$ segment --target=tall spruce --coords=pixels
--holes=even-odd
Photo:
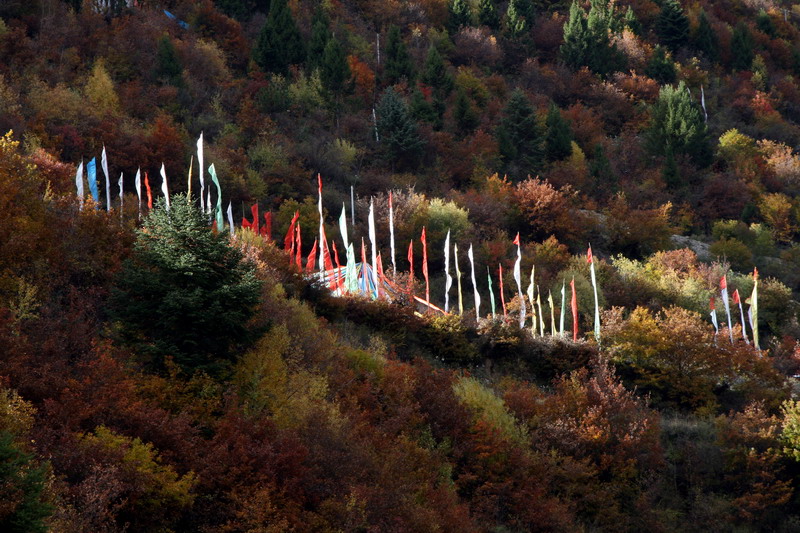
[[[451,35],[453,35],[458,32],[460,28],[472,25],[472,15],[470,3],[466,0],[450,0],[447,5],[448,9],[448,15],[447,28]]]
[[[656,27],[661,42],[671,50],[675,51],[680,47],[686,44],[689,34],[689,21],[682,8],[678,0],[663,0]]]
[[[605,197],[610,196],[616,192],[618,188],[618,177],[612,168],[609,160],[605,153],[605,149],[601,143],[597,143],[594,148],[593,156],[589,164],[589,171],[590,175],[593,179],[595,192],[598,196]]]
[[[452,75],[448,71],[441,55],[435,46],[431,46],[428,51],[425,63],[419,80],[426,85],[434,89],[436,98],[444,99],[449,95],[453,88],[454,83]]]
[[[559,109],[554,104],[550,106],[546,120],[545,153],[547,160],[552,162],[561,160],[570,156],[572,152],[572,132],[569,123],[563,118]]]
[[[159,39],[156,57],[156,69],[155,73],[156,77],[160,82],[172,85],[178,87],[183,84],[182,71],[182,67],[173,43],[170,37],[165,34]]]
[[[701,109],[691,96],[682,80],[677,87],[667,86],[661,88],[658,99],[651,108],[651,120],[650,125],[646,133],[647,145],[654,154],[665,156],[669,153],[676,157],[680,154],[686,154],[690,156],[695,164],[699,166],[704,166],[710,163],[711,152],[708,132]]]
[[[564,42],[561,47],[561,55],[566,64],[574,68],[586,66],[595,73],[605,76],[616,71],[623,69],[625,65],[625,57],[610,40],[609,32],[618,24],[613,5],[606,0],[594,0],[588,13],[574,0],[571,6],[569,19],[564,26]]]
[[[302,63],[306,56],[304,42],[286,0],[272,0],[267,20],[260,33],[253,51],[253,59],[263,71],[287,75],[289,71],[289,66]]]
[[[528,34],[530,30],[533,21],[532,16],[532,10],[527,7],[531,4],[526,0],[510,0],[506,11],[504,23],[505,29],[505,33],[512,39],[518,39]]]
[[[662,84],[666,84],[673,83],[676,79],[677,75],[677,71],[674,63],[663,46],[657,45],[653,53],[646,66],[644,71],[646,75]]]
[[[479,25],[488,27],[492,29],[498,29],[500,26],[500,17],[494,0],[479,0],[478,7],[478,21]]]
[[[701,10],[698,20],[698,24],[693,36],[693,44],[695,49],[703,53],[706,58],[712,62],[718,59],[719,42],[716,33],[711,25],[709,20],[704,10]]]
[[[320,73],[320,80],[325,90],[330,94],[336,97],[349,92],[351,73],[344,49],[336,37],[332,37],[328,41],[323,53],[323,58]]]
[[[469,134],[479,125],[479,117],[468,97],[463,89],[458,88],[453,115],[457,130],[463,134]]]
[[[747,70],[751,67],[754,57],[754,40],[746,23],[740,21],[734,29],[731,41],[731,65],[734,70]]]
[[[776,29],[771,17],[762,7],[756,17],[756,27],[761,31],[767,35],[772,38],[776,38]]]
[[[326,47],[332,35],[330,28],[330,20],[320,2],[315,11],[312,20],[312,31],[308,46],[307,64],[312,68],[319,68],[322,66],[323,56]]]
[[[413,167],[418,163],[424,143],[419,134],[417,125],[411,116],[404,102],[394,88],[390,87],[383,93],[377,107],[377,126],[381,144],[392,163],[405,167]]]
[[[404,79],[410,84],[414,79],[415,74],[411,58],[401,36],[399,27],[392,25],[388,31],[383,74],[383,79],[384,83],[391,85],[396,83]]]
[[[541,166],[543,152],[542,137],[534,109],[527,97],[521,90],[516,89],[512,93],[504,110],[497,133],[499,148],[508,168],[517,179],[523,179],[529,174],[535,173]]]
[[[642,31],[641,24],[635,14],[631,6],[629,5],[623,17],[622,24],[623,28],[627,28],[635,34],[640,35]]]

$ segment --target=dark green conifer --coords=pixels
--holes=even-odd
[[[466,94],[460,87],[457,93],[453,115],[457,130],[463,134],[469,134],[479,125],[479,117]]]
[[[340,95],[349,92],[351,73],[344,49],[337,38],[333,37],[329,39],[324,50],[320,72],[320,79],[324,89],[333,95]]]
[[[548,161],[558,161],[570,156],[572,152],[572,133],[569,123],[562,116],[557,106],[551,105],[546,119],[545,154]]]
[[[419,134],[417,125],[410,115],[406,105],[394,89],[390,86],[383,94],[377,106],[377,125],[380,141],[384,148],[388,157],[393,163],[409,167],[417,164],[424,144]]]
[[[564,42],[560,49],[561,56],[565,63],[574,68],[578,68],[585,65],[588,56],[591,39],[589,35],[587,19],[585,11],[576,0],[571,3],[569,17],[563,28],[563,34]]]
[[[441,117],[434,103],[428,101],[417,86],[412,93],[409,109],[411,116],[418,121],[426,122],[432,125],[436,129],[440,129],[441,125]]]
[[[321,67],[323,55],[328,42],[331,38],[330,22],[328,17],[321,4],[315,10],[312,20],[312,31],[308,46],[308,50],[307,63],[312,69]]]
[[[159,39],[156,57],[156,78],[161,82],[179,87],[183,85],[182,71],[182,67],[173,43],[170,37],[165,34]]]
[[[772,20],[769,14],[762,8],[757,15],[756,20],[756,25],[758,29],[770,37],[775,39],[776,33],[776,29]]]
[[[718,57],[718,51],[719,45],[717,36],[708,19],[704,10],[701,10],[698,20],[698,25],[694,33],[693,38],[694,47],[699,51],[703,53],[706,58],[711,61],[716,61]]]
[[[610,162],[605,154],[604,146],[599,143],[595,145],[592,159],[589,163],[589,169],[590,175],[593,179],[595,192],[600,196],[605,197],[615,193],[618,188],[618,179],[611,166]]]
[[[517,88],[512,93],[504,110],[497,134],[500,152],[507,165],[517,166],[516,171],[518,179],[523,179],[529,174],[533,174],[540,168],[543,154],[541,134],[532,105],[524,93]]]
[[[651,108],[651,122],[646,134],[646,138],[649,149],[655,154],[665,156],[670,152],[675,156],[681,154],[689,154],[697,165],[704,166],[710,163],[710,146],[708,132],[701,109],[691,96],[683,81],[677,87],[667,86],[661,88],[658,99]]]
[[[486,26],[494,30],[498,29],[500,25],[500,19],[494,0],[479,0],[478,7],[478,21],[481,26]]]
[[[629,5],[625,13],[623,18],[622,25],[632,31],[635,35],[640,35],[642,30],[641,24],[635,14],[631,6]]]
[[[731,51],[732,61],[731,65],[734,70],[748,70],[752,64],[754,57],[754,41],[747,25],[741,20],[736,26],[733,32],[731,43]]]
[[[677,72],[674,63],[667,53],[665,49],[658,44],[646,66],[645,71],[646,75],[662,84],[672,83],[676,80]]]
[[[658,18],[656,29],[662,43],[673,51],[686,44],[689,33],[689,22],[678,0],[664,0],[661,4],[661,11]]]
[[[421,76],[420,81],[426,85],[434,89],[437,97],[443,99],[447,97],[452,90],[454,84],[452,75],[448,71],[441,55],[435,46],[431,46],[428,52]]]
[[[447,28],[451,35],[453,35],[458,32],[461,27],[472,25],[472,16],[470,4],[467,0],[450,0],[448,3],[448,17]]]
[[[386,84],[394,84],[405,78],[410,85],[414,78],[414,70],[412,62],[406,46],[402,40],[399,27],[392,25],[389,30],[387,38],[383,76],[383,79]]]
[[[530,31],[532,20],[525,16],[526,7],[525,0],[510,0],[507,9],[505,17],[505,33],[512,39],[518,39],[526,35]]]
[[[272,0],[267,20],[260,33],[253,51],[253,58],[263,71],[287,75],[290,65],[299,64],[306,58],[304,43],[286,0]]]

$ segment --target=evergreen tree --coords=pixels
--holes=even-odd
[[[512,39],[518,39],[528,33],[531,27],[532,20],[525,16],[526,7],[525,0],[510,0],[507,9],[505,17],[505,33]]]
[[[478,9],[478,21],[481,26],[486,26],[494,30],[498,29],[500,25],[500,19],[494,0],[479,0]]]
[[[183,86],[182,67],[173,43],[169,36],[165,34],[159,39],[156,57],[156,78],[163,83],[169,84],[178,87]]]
[[[479,125],[479,118],[475,110],[465,92],[460,87],[457,93],[453,115],[458,131],[464,134],[469,134]]]
[[[717,36],[708,19],[704,10],[701,10],[698,20],[698,26],[694,33],[693,39],[694,47],[699,51],[703,53],[707,59],[713,62],[717,60],[718,56],[718,51],[719,45]]]
[[[561,47],[562,59],[573,68],[587,67],[594,72],[603,76],[624,68],[625,56],[611,43],[609,32],[615,21],[613,6],[609,6],[606,0],[595,0],[587,16],[587,12],[574,0],[571,6],[569,19],[564,26],[564,43]]]
[[[572,1],[569,17],[563,28],[563,34],[564,42],[560,49],[561,56],[565,63],[574,68],[578,68],[586,64],[586,59],[589,55],[589,48],[591,44],[591,39],[589,35],[587,17],[585,11],[576,0]]]
[[[754,40],[746,24],[741,20],[735,28],[733,32],[731,43],[732,68],[735,70],[748,70],[752,64],[754,57]]]
[[[757,15],[756,20],[756,25],[758,29],[767,35],[772,38],[776,38],[776,29],[772,20],[769,14],[762,8]]]
[[[435,90],[436,98],[445,99],[452,90],[454,84],[452,75],[448,71],[441,55],[435,46],[431,46],[428,52],[421,76],[420,81]]]
[[[402,166],[415,166],[418,162],[424,144],[419,134],[417,125],[410,115],[406,106],[394,88],[389,87],[383,94],[377,106],[377,125],[380,141],[391,161]]]
[[[229,245],[227,231],[214,232],[208,227],[207,218],[181,195],[175,195],[168,212],[163,201],[148,215],[138,233],[133,253],[123,266],[111,295],[111,312],[117,323],[121,341],[134,348],[137,353],[149,356],[151,364],[159,369],[168,355],[190,373],[196,369],[217,372],[236,357],[236,346],[249,339],[248,322],[260,297],[260,285],[251,266],[245,263],[239,248]]]
[[[623,18],[622,24],[624,28],[627,28],[635,34],[640,35],[642,30],[641,25],[633,10],[631,6],[628,7]]]
[[[677,72],[674,63],[668,55],[665,49],[658,44],[646,66],[645,71],[646,75],[662,84],[667,84],[672,83],[676,80]]]
[[[674,156],[681,154],[689,154],[697,165],[704,166],[710,163],[711,154],[707,128],[701,111],[698,105],[692,98],[683,81],[677,87],[667,86],[661,88],[658,99],[651,108],[651,122],[646,135],[648,147],[653,153],[664,156],[671,152]]]
[[[689,33],[689,22],[678,0],[663,0],[657,24],[657,32],[663,44],[667,46],[670,50],[675,51],[681,46],[686,43]]]
[[[306,57],[304,43],[286,0],[272,0],[267,20],[260,33],[253,51],[253,58],[262,70],[269,72],[273,72],[284,75],[288,75],[290,65],[300,64]]]
[[[458,32],[461,27],[470,26],[472,22],[472,15],[470,5],[467,0],[450,0],[448,3],[448,19],[447,28],[451,35],[453,35]]]
[[[215,0],[216,6],[224,13],[230,17],[240,20],[246,20],[250,13],[251,6],[249,0]]]
[[[427,122],[436,129],[440,129],[442,124],[442,118],[436,107],[433,103],[427,101],[419,88],[415,88],[412,94],[410,106],[410,113],[415,120]]]
[[[410,85],[414,78],[414,68],[410,56],[406,47],[402,40],[400,33],[400,29],[396,26],[392,25],[389,30],[387,38],[383,76],[385,84],[394,84],[405,78]]]
[[[618,185],[618,179],[611,166],[610,162],[605,154],[604,146],[599,143],[594,146],[593,157],[589,164],[589,172],[594,182],[594,188],[597,194],[601,196],[609,196],[616,192]]]
[[[322,65],[320,71],[320,78],[324,89],[333,95],[340,95],[349,92],[351,73],[345,52],[342,46],[336,38],[330,38],[323,52]]]
[[[533,107],[524,93],[517,88],[512,93],[506,106],[497,133],[499,148],[501,154],[508,165],[515,166],[519,179],[523,179],[529,174],[533,174],[540,168],[543,154],[541,135]]]
[[[5,532],[14,533],[45,533],[50,530],[46,521],[55,508],[45,500],[44,494],[47,481],[47,467],[36,462],[33,455],[25,451],[22,444],[15,442],[15,435],[6,430],[0,430],[0,500],[2,507],[0,514],[0,529]]]
[[[307,63],[312,69],[322,67],[322,59],[328,42],[331,38],[330,22],[321,4],[315,10],[312,20],[312,32],[308,47]]]
[[[663,180],[666,186],[670,189],[676,189],[683,185],[679,169],[674,155],[671,150],[667,150],[661,174]]]
[[[568,122],[562,116],[557,106],[551,105],[546,119],[545,154],[548,161],[558,161],[566,158],[570,156],[572,152],[572,133]]]

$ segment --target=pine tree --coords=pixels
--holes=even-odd
[[[731,65],[734,70],[748,70],[752,64],[754,57],[754,40],[746,24],[741,20],[734,29],[731,42],[731,51],[732,61]]]
[[[145,220],[142,228],[138,231],[133,253],[121,270],[111,297],[111,313],[117,324],[120,341],[132,347],[138,354],[149,357],[149,363],[156,368],[161,368],[165,357],[170,356],[190,374],[197,369],[216,372],[221,370],[238,355],[240,345],[251,339],[247,324],[260,298],[260,284],[251,265],[247,264],[238,248],[229,245],[227,232],[214,232],[208,227],[207,218],[182,195],[174,195],[170,210],[166,211],[163,198]]]
[[[589,172],[594,181],[594,188],[597,194],[601,196],[609,196],[616,192],[618,188],[618,179],[611,166],[610,162],[605,154],[604,146],[599,143],[594,146],[593,157],[589,164]]]
[[[505,33],[512,39],[518,39],[528,33],[531,27],[531,20],[525,17],[526,6],[524,5],[525,0],[510,0],[507,9],[505,17]]]
[[[561,54],[563,61],[574,68],[587,67],[594,72],[603,76],[624,68],[625,62],[625,56],[611,42],[609,33],[616,20],[613,9],[605,0],[598,0],[593,2],[588,14],[580,6],[577,1],[573,2],[570,9],[570,16],[564,27],[564,43],[561,47]]]
[[[159,39],[156,57],[156,78],[164,83],[176,86],[182,86],[183,82],[182,73],[182,67],[173,43],[169,36],[165,34]]]
[[[330,38],[324,50],[320,72],[320,78],[324,89],[334,95],[340,95],[349,92],[349,82],[351,77],[351,73],[345,52],[342,46],[336,38]]]
[[[272,0],[267,20],[260,33],[253,51],[253,58],[262,70],[269,72],[273,72],[284,75],[288,75],[290,65],[300,64],[306,57],[304,43],[286,0]]]
[[[689,22],[678,0],[663,0],[662,7],[657,23],[657,32],[663,44],[667,46],[670,50],[675,51],[681,46],[686,43],[689,33]]]
[[[570,156],[572,152],[572,133],[568,122],[562,116],[557,106],[551,105],[546,119],[545,154],[548,161],[559,161]]]
[[[448,19],[447,28],[451,35],[453,35],[458,32],[461,27],[472,25],[472,15],[470,5],[467,0],[450,0],[448,3]]]
[[[500,152],[507,164],[515,166],[519,179],[523,179],[529,174],[535,173],[540,167],[543,153],[541,135],[533,107],[526,96],[520,89],[513,91],[506,106],[499,126],[497,135]]]
[[[658,44],[646,66],[645,71],[646,75],[662,84],[667,84],[672,83],[676,80],[677,72],[674,63],[668,55],[665,49]]]
[[[767,35],[772,38],[776,38],[776,29],[772,20],[769,14],[762,8],[757,15],[756,20],[756,25],[758,29]]]
[[[321,4],[315,10],[312,20],[312,32],[309,42],[307,60],[308,65],[312,68],[320,68],[322,65],[322,58],[329,40],[331,39],[330,21]]]
[[[574,68],[578,68],[586,64],[586,59],[589,55],[590,39],[588,28],[587,15],[585,11],[576,0],[571,4],[569,17],[563,28],[563,32],[564,42],[560,49],[561,56],[565,63]]]
[[[623,18],[622,24],[624,28],[627,28],[635,34],[640,36],[642,29],[641,24],[635,14],[630,4],[627,9]]]
[[[713,62],[717,60],[718,56],[718,51],[719,45],[717,36],[708,19],[704,10],[701,10],[698,20],[698,26],[694,33],[693,40],[694,46],[698,51],[702,52],[707,59]]]
[[[500,19],[494,0],[479,0],[478,9],[478,21],[480,25],[489,27],[494,30],[498,29],[500,25]]]
[[[472,132],[479,123],[479,118],[475,110],[465,92],[460,87],[457,93],[453,115],[458,131],[463,134],[468,134]]]
[[[418,121],[422,121],[430,123],[436,129],[440,129],[442,120],[441,121],[441,116],[438,112],[433,103],[427,101],[417,86],[412,93],[410,107],[410,113],[412,117]]]
[[[383,94],[377,106],[377,126],[381,143],[385,148],[387,154],[392,162],[404,166],[413,166],[417,164],[424,143],[418,132],[417,125],[411,117],[405,104],[393,88],[389,87]]]
[[[0,502],[4,502],[0,515],[0,529],[7,532],[44,533],[51,531],[46,519],[54,512],[54,506],[47,502],[45,490],[49,483],[46,465],[37,462],[33,454],[26,451],[22,443],[15,441],[18,436],[3,428],[0,432]]]
[[[420,81],[426,85],[434,89],[437,97],[443,99],[447,97],[452,90],[454,84],[452,75],[448,71],[441,55],[435,46],[431,46],[428,52],[421,76]]]
[[[414,80],[414,68],[410,56],[406,47],[401,38],[400,30],[397,26],[392,25],[389,30],[387,39],[383,77],[385,83],[391,85],[396,83],[405,78],[409,84]]]
[[[648,147],[654,154],[666,156],[669,152],[676,156],[680,154],[689,154],[697,165],[704,166],[710,163],[710,146],[707,129],[702,112],[697,104],[692,98],[683,81],[677,87],[667,86],[661,88],[658,99],[651,108],[651,122],[646,135]]]

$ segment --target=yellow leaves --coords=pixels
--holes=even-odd
[[[96,113],[101,114],[114,113],[119,110],[119,99],[115,90],[114,84],[108,72],[102,59],[98,59],[95,63],[91,74],[88,78],[84,88],[84,92]]]
[[[33,418],[35,413],[35,409],[31,404],[20,397],[16,391],[4,388],[0,388],[0,431],[7,431],[18,437],[27,434],[33,426]]]
[[[527,442],[528,436],[527,428],[519,426],[516,419],[508,410],[503,400],[490,389],[482,384],[475,378],[463,376],[453,383],[453,390],[457,398],[474,412],[475,418],[491,425],[499,430],[506,438],[523,444]]]

